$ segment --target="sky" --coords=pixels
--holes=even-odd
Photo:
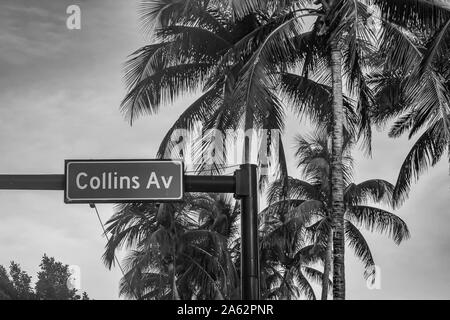
[[[195,95],[186,95],[171,105],[165,106],[156,116],[144,117],[130,126],[119,111],[120,103],[125,94],[122,67],[128,55],[151,40],[139,31],[137,1],[101,0],[74,1],[70,0],[1,0],[0,5],[0,174],[63,174],[64,159],[154,158],[159,144],[167,129],[190,103],[195,100]],[[353,255],[350,248],[346,250],[347,299],[450,299],[450,212],[448,164],[443,161],[430,170],[413,186],[410,198],[403,207],[395,212],[408,224],[412,238],[398,246],[384,236],[374,235],[364,231],[381,274],[381,289],[369,290],[363,277],[363,266]],[[107,270],[101,259],[106,241],[94,212],[88,205],[65,205],[61,191],[0,191],[0,265],[7,265],[13,259],[34,277],[43,253],[67,264],[80,266],[82,287],[93,299],[118,299],[118,285],[121,275],[117,268]],[[399,168],[412,143],[405,138],[394,140],[388,138],[385,129],[374,134],[373,146],[374,154],[370,159],[356,150],[356,182],[379,177],[394,182]],[[298,176],[293,155],[293,137],[298,133],[307,133],[307,128],[303,122],[288,114],[287,128],[284,138],[291,176]],[[70,30],[66,27],[67,7],[74,4],[81,7],[81,30]],[[97,205],[104,223],[113,213],[113,205]]]

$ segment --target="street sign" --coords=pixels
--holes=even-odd
[[[65,203],[112,203],[158,201],[177,201],[182,200],[184,191],[183,170],[183,161],[159,160],[65,160]]]

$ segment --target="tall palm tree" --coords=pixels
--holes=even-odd
[[[104,256],[105,263],[110,269],[114,262],[114,253],[121,248],[128,251],[125,267],[126,272],[121,282],[121,294],[132,298],[145,299],[229,299],[237,297],[239,292],[237,272],[234,265],[232,254],[233,241],[235,237],[238,208],[225,197],[203,194],[187,195],[185,202],[177,204],[133,204],[119,205],[115,214],[108,222],[107,231],[110,235]]]
[[[323,133],[318,133],[308,138],[298,136],[296,142],[298,165],[305,180],[290,178],[287,193],[283,193],[283,181],[277,181],[272,184],[268,193],[268,201],[273,204],[268,209],[282,215],[289,211],[310,224],[306,229],[312,242],[312,251],[316,252],[320,257],[324,267],[322,286],[322,299],[327,300],[329,287],[328,281],[332,262],[332,243],[333,239],[331,233],[333,222],[331,203],[332,183],[331,177],[332,157],[332,151],[329,145],[328,135]],[[378,179],[369,180],[356,184],[352,182],[352,173],[353,161],[350,154],[352,144],[350,139],[345,139],[343,147],[344,196],[345,213],[344,217],[345,239],[348,245],[353,248],[357,257],[361,259],[365,266],[365,278],[373,276],[375,271],[375,263],[369,247],[358,227],[363,227],[370,231],[375,231],[386,234],[398,244],[409,237],[409,231],[404,221],[391,212],[368,205],[368,203],[382,203],[386,205],[391,205],[393,187],[389,182]]]
[[[238,17],[250,12],[271,10],[275,12],[282,12],[288,10],[295,12],[309,6],[313,6],[320,15],[314,23],[313,33],[320,38],[322,46],[312,46],[327,53],[332,82],[333,102],[333,119],[332,142],[333,147],[332,176],[332,200],[334,233],[334,299],[345,299],[344,238],[344,204],[343,193],[344,189],[342,161],[339,157],[342,153],[343,133],[343,81],[345,81],[347,89],[358,97],[358,106],[361,116],[361,133],[365,133],[366,142],[370,141],[371,106],[373,102],[373,96],[364,76],[364,69],[369,63],[367,56],[370,52],[374,32],[367,22],[371,16],[367,5],[374,5],[383,21],[384,32],[383,37],[383,43],[392,43],[400,38],[402,45],[407,41],[395,26],[414,26],[420,28],[433,28],[437,23],[441,23],[447,19],[449,14],[448,7],[444,1],[405,0],[289,0],[284,1],[230,0]],[[265,52],[271,54],[275,52],[279,55],[285,56],[290,54],[285,45],[279,45],[280,40],[270,43],[271,50],[257,50],[258,56]],[[401,45],[394,49],[385,48],[390,50],[389,57],[405,64],[405,46]],[[283,36],[292,37],[287,27],[293,27],[289,22],[274,31]],[[308,59],[306,65],[313,66],[312,54],[305,55]],[[258,61],[266,62],[270,60],[258,57]],[[297,15],[292,18],[292,22],[298,19]],[[303,46],[304,49],[310,49],[311,46]]]

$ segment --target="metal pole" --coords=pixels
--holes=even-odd
[[[184,175],[184,188],[185,192],[196,192],[219,193],[235,193],[235,176],[196,176]]]
[[[64,190],[65,184],[65,176],[60,174],[42,175],[0,175],[0,190]]]
[[[241,166],[237,173],[236,182],[237,195],[241,200],[241,296],[242,300],[260,300],[260,281],[259,258],[258,223],[258,202],[257,165],[246,164]]]
[[[43,175],[45,174],[23,175],[6,175],[0,174],[0,190],[65,190],[65,175],[61,174]],[[235,176],[196,176],[184,175],[184,190],[187,192],[200,192],[235,193]]]

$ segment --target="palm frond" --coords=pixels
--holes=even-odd
[[[373,88],[374,96],[374,105],[371,112],[371,118],[374,123],[378,125],[382,125],[391,119],[402,114],[408,106],[405,88],[405,84],[408,80],[407,76],[400,72],[395,72],[388,70],[386,71],[377,72],[375,71],[368,75],[367,84]]]
[[[299,116],[305,116],[314,121],[317,125],[331,128],[332,124],[332,95],[331,86],[320,83],[299,75],[287,72],[280,72],[280,88],[281,92],[287,100],[291,109]],[[347,97],[344,97],[344,111],[346,115],[346,127],[347,131],[352,132],[356,122],[356,116],[353,105],[353,101]]]
[[[383,62],[385,70],[403,70],[405,73],[414,69],[420,61],[422,57],[422,49],[416,36],[404,28],[392,22],[382,18],[382,30],[380,48],[381,54],[385,60]]]
[[[206,0],[141,0],[138,11],[141,25],[144,33],[150,33],[157,28],[162,28],[181,23],[195,22],[204,27],[212,30],[223,35],[227,33],[225,27],[222,22],[224,19],[220,13],[219,8],[213,1]]]
[[[368,180],[358,184],[351,184],[346,187],[344,191],[344,201],[349,205],[356,205],[366,203],[369,201],[372,201],[378,203],[383,203],[387,205],[392,205],[392,198],[394,187],[390,182],[384,180],[378,179],[374,179],[372,180]]]
[[[433,70],[428,70],[425,74],[421,76],[421,79],[416,82],[414,79],[410,79],[407,90],[408,98],[408,102],[413,106],[410,114],[411,118],[406,123],[410,131],[409,136],[410,138],[422,129],[425,125],[435,123],[441,119],[444,119],[443,126],[444,132],[450,139],[450,128],[448,124],[448,117],[450,114],[450,93],[445,86],[445,83],[440,75]],[[394,130],[393,132],[389,133],[393,136],[396,134]]]
[[[442,23],[450,18],[450,5],[444,0],[373,0],[373,3],[380,8],[382,17],[388,21],[392,21],[402,26],[407,27],[428,28],[432,28]]]
[[[222,86],[219,84],[206,92],[188,107],[180,116],[166,134],[162,141],[158,150],[157,156],[161,158],[167,157],[167,154],[172,154],[172,150],[179,141],[173,141],[172,137],[178,128],[191,132],[196,124],[203,123],[209,120],[211,116],[220,106],[223,101],[222,94]],[[189,137],[182,136],[183,140]],[[181,141],[184,143],[189,143],[186,141]],[[169,157],[170,158],[177,158],[175,157]]]
[[[146,77],[159,70],[167,66],[169,62],[168,53],[173,43],[168,41],[145,46],[137,50],[131,54],[129,60],[124,64],[125,80],[128,89],[130,89]]]
[[[331,145],[326,131],[322,130],[318,130],[312,135],[307,137],[299,136],[296,137],[295,145],[297,150],[295,155],[298,161],[298,167],[301,168],[303,174],[308,181],[314,184],[321,184],[321,189],[325,192],[330,189],[329,175],[331,166]],[[344,181],[347,183],[351,183],[353,174],[353,158],[351,157],[350,150],[353,144],[352,136],[344,136],[342,161],[343,167]]]
[[[292,10],[296,4],[298,6],[308,1],[302,0],[281,0],[276,1],[272,0],[228,0],[234,13],[235,17],[244,17],[249,14],[256,12],[269,13],[277,11],[285,11]]]
[[[447,54],[450,49],[450,17],[446,23],[445,23],[439,28],[431,39],[427,47],[427,50],[424,55],[419,70],[418,74],[423,74],[427,69],[432,68],[433,63],[437,57]]]
[[[281,179],[274,181],[269,187],[267,194],[267,202],[271,203],[285,199],[300,199],[311,200],[319,198],[319,192],[318,187],[311,184],[306,181],[304,181],[290,177],[288,177],[288,184],[286,189],[285,184],[285,180]]]
[[[194,61],[206,61],[212,59],[218,59],[218,54],[228,49],[232,44],[226,39],[212,31],[208,30],[196,25],[175,25],[156,30],[155,34],[156,38],[166,42],[169,41],[174,43],[171,54],[173,59],[183,59]]]
[[[130,122],[131,122],[141,115],[146,113],[151,114],[157,112],[161,103],[169,102],[173,102],[181,93],[192,92],[198,89],[202,84],[212,66],[207,63],[193,63],[191,64],[184,64],[168,67],[149,76],[143,79],[132,88],[121,103],[121,110]]]
[[[316,300],[316,296],[313,288],[311,284],[302,272],[301,268],[299,268],[295,270],[295,274],[300,293],[304,295],[305,295],[308,300]]]
[[[420,137],[416,142],[408,154],[402,165],[398,176],[393,195],[394,205],[397,206],[401,205],[407,198],[412,181],[417,181],[422,173],[430,167],[434,166],[442,157],[446,149],[449,150],[449,139],[445,133],[444,120],[443,118],[429,127]]]
[[[302,272],[309,278],[314,282],[321,285],[323,277],[323,273],[320,271],[314,268],[307,266],[303,266],[302,268]],[[332,281],[330,278],[329,281],[328,285],[331,289],[332,285]]]
[[[347,209],[346,215],[348,219],[357,223],[372,232],[377,231],[378,233],[385,234],[394,240],[394,242],[398,245],[403,241],[409,238],[410,234],[407,225],[401,218],[394,214],[384,210],[369,206],[363,206],[359,205],[357,206],[353,206]]]
[[[363,262],[365,269],[364,275],[366,279],[374,275],[375,269],[375,263],[370,249],[364,237],[358,229],[350,221],[345,221],[345,239],[348,245],[353,249],[356,256]]]
[[[286,186],[288,183],[288,175],[287,162],[285,153],[284,146],[281,135],[279,135],[278,140],[278,161],[277,166],[278,164],[278,171],[277,169],[278,174],[276,177],[279,181],[283,181],[283,184]]]

